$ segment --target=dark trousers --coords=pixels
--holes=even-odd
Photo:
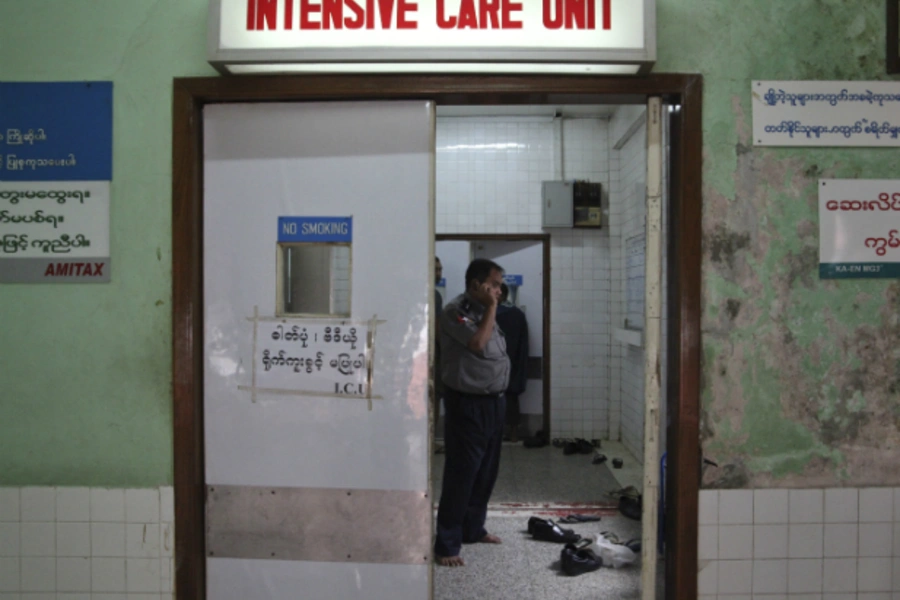
[[[444,393],[445,417],[445,463],[441,495],[437,518],[436,538],[434,549],[436,555],[445,557],[458,556],[462,543],[475,543],[488,534],[484,527],[488,504],[498,473],[506,406],[504,396],[487,396],[469,395],[445,388]]]

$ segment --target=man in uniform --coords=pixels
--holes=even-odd
[[[496,313],[502,283],[503,269],[491,260],[475,259],[468,267],[465,276],[466,292],[445,305],[440,321],[441,363],[441,378],[444,385],[445,429],[445,465],[434,550],[437,562],[445,566],[461,566],[465,563],[459,555],[462,543],[501,543],[497,536],[488,533],[484,527],[488,504],[498,473],[506,408],[504,393],[509,381],[510,367],[503,335],[496,323]]]

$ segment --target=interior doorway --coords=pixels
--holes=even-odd
[[[529,381],[526,393],[546,388],[542,403],[520,402],[526,439],[534,444],[537,435],[545,435],[554,447],[536,449],[504,436],[499,479],[490,503],[495,519],[488,526],[506,528],[505,521],[524,523],[531,517],[575,520],[579,517],[603,517],[602,529],[625,539],[633,537],[635,524],[621,520],[616,493],[628,487],[643,489],[645,466],[654,474],[659,464],[659,450],[644,445],[645,384],[643,335],[648,156],[647,107],[635,105],[504,105],[437,108],[436,254],[442,258],[448,290],[471,258],[492,258],[516,279],[529,262],[517,254],[525,249],[499,239],[542,232],[549,255],[542,273],[548,293],[523,299],[530,334],[537,316],[548,334],[528,351],[545,359],[542,381]],[[510,594],[528,598],[531,588],[540,586],[553,559],[512,528],[504,541],[516,545],[515,555],[535,553],[531,568],[522,568],[521,560],[509,563],[489,552],[475,558],[491,561],[495,569],[514,573]],[[605,597],[615,590],[626,596],[639,592],[641,575],[631,567],[618,573],[614,583],[608,574],[580,582],[583,592]],[[576,187],[597,191],[596,218],[591,222],[573,219],[572,196]],[[461,591],[455,585],[472,585],[440,570],[435,573],[435,598],[450,598]],[[440,458],[433,463],[433,485],[437,493],[443,468]],[[534,284],[535,268],[524,279],[523,291],[542,291]],[[568,201],[568,224],[553,204]],[[586,535],[600,531],[595,525],[573,526]],[[491,595],[493,582],[478,593]],[[441,438],[442,426],[438,420],[435,437]],[[569,445],[584,452],[568,455]],[[543,311],[533,310],[546,300]]]
[[[533,435],[539,431],[550,432],[549,378],[550,360],[549,344],[550,274],[550,257],[549,234],[468,234],[438,233],[435,237],[435,253],[442,261],[444,272],[443,282],[439,282],[438,289],[445,303],[463,291],[465,268],[473,258],[488,258],[504,266],[509,290],[508,304],[516,307],[524,313],[527,321],[527,366],[524,373],[524,390],[518,399],[518,412],[521,418],[513,437],[522,438]],[[442,429],[442,413],[436,411],[435,418],[436,437],[440,438]]]
[[[697,501],[699,481],[698,457],[700,266],[699,237],[700,224],[701,78],[691,75],[657,75],[638,79],[616,78],[559,77],[350,76],[182,79],[176,80],[174,105],[173,192],[173,305],[176,472],[176,588],[180,597],[205,598],[204,482],[203,435],[203,393],[202,268],[202,108],[209,103],[234,102],[428,98],[444,104],[532,104],[626,102],[641,104],[649,94],[664,96],[681,107],[673,121],[673,164],[670,224],[673,231],[685,232],[672,241],[673,252],[669,254],[671,301],[669,306],[671,347],[677,350],[668,357],[672,375],[669,381],[668,496],[667,541],[680,550],[666,560],[666,596],[675,598],[696,596]]]

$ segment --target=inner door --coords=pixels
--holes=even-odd
[[[434,106],[428,101],[224,104],[204,108],[204,381],[207,596],[216,600],[428,598],[430,591],[431,521],[428,476],[428,396],[430,343],[432,339]]]
[[[473,242],[473,257],[493,260],[505,268],[505,278],[510,290],[510,302],[525,313],[528,327],[527,353],[529,357],[525,389],[519,396],[519,408],[523,424],[531,421],[528,433],[532,435],[539,428],[546,432],[550,432],[549,404],[545,396],[545,387],[541,379],[547,376],[542,368],[544,353],[544,316],[546,300],[544,296],[544,240],[517,241],[484,239]]]

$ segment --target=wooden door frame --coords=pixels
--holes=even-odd
[[[644,104],[648,96],[662,96],[666,103],[680,105],[671,142],[673,191],[670,197],[670,303],[668,316],[674,352],[670,359],[668,447],[666,546],[666,598],[695,598],[697,594],[697,545],[700,472],[699,455],[701,272],[702,76],[693,74],[657,74],[629,77],[532,75],[336,75],[176,78],[173,82],[172,294],[173,408],[175,515],[175,587],[178,600],[205,600],[206,582],[203,387],[203,107],[208,104],[238,102],[388,100],[433,100],[441,105],[584,104]]]
[[[550,295],[551,291],[550,282],[550,250],[551,238],[550,234],[539,233],[531,234],[526,233],[518,234],[489,234],[444,233],[435,235],[435,241],[493,241],[514,242],[519,241],[542,242],[542,269],[543,273],[542,288],[542,313],[543,317],[541,373],[542,393],[542,423],[543,431],[549,436],[551,431],[550,406],[550,359],[551,355],[550,340]]]

